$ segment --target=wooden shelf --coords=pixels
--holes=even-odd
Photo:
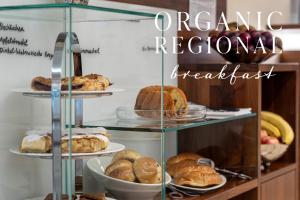
[[[258,186],[258,182],[257,179],[254,179],[250,181],[246,181],[239,179],[234,179],[228,181],[225,186],[216,191],[207,193],[197,197],[188,197],[184,199],[187,200],[223,200],[232,198],[251,190],[257,187]]]
[[[274,29],[278,29],[282,27],[283,31],[285,29],[300,29],[300,24],[273,24],[272,27]]]
[[[298,166],[294,163],[289,163],[277,162],[273,162],[268,170],[269,171],[263,172],[261,174],[261,182],[265,182],[277,177],[281,175],[285,174],[290,171],[295,170],[297,167]]]

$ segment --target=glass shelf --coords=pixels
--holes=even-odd
[[[134,11],[123,9],[110,8],[95,6],[84,5],[69,3],[62,4],[40,4],[26,5],[8,6],[4,6],[0,7],[0,17],[10,19],[28,20],[37,21],[43,21],[62,22],[66,20],[68,15],[72,15],[72,23],[89,22],[114,21],[128,21],[137,22],[140,20],[145,20],[154,19],[157,15],[153,13]],[[162,14],[157,18],[163,19]],[[70,11],[70,13],[66,13],[66,9]],[[114,13],[113,15],[110,13]]]
[[[256,117],[256,113],[251,113],[249,114],[241,115],[239,116],[229,117],[222,119],[207,119],[185,123],[179,123],[171,122],[173,123],[167,122],[169,123],[165,122],[162,124],[159,122],[136,121],[121,121],[117,119],[101,120],[102,121],[85,122],[83,123],[83,127],[104,127],[107,129],[111,130],[130,131],[153,132],[169,132],[198,127],[210,125],[223,123],[231,121],[240,120],[249,118]]]

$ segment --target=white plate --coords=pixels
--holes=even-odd
[[[125,146],[121,144],[117,143],[110,143],[107,149],[98,152],[92,153],[73,153],[72,155],[72,159],[91,158],[118,152],[124,150],[125,148]],[[20,152],[19,148],[17,147],[13,148],[11,148],[10,151],[11,153],[22,156],[47,159],[52,159],[52,153],[24,153]],[[65,153],[61,156],[65,159],[69,158],[68,157],[68,153]]]
[[[121,121],[131,122],[136,123],[137,121],[142,122],[159,122],[161,121],[160,114],[163,111],[159,110],[135,110],[134,108],[130,107],[118,107],[116,110],[116,114],[117,118]],[[206,115],[206,108],[205,106],[197,105],[198,106],[193,105],[189,105],[187,113],[179,117],[164,117],[164,121],[167,122],[185,122],[190,121],[201,120],[205,119]],[[172,111],[164,110],[164,114],[168,114]],[[138,114],[139,112],[143,113],[145,116],[139,116]],[[157,117],[152,117],[152,116],[156,116]],[[146,116],[150,116],[148,117],[144,117]]]
[[[121,92],[125,90],[123,89],[111,87],[110,87],[103,91],[78,91],[74,90],[71,92],[72,98],[92,98],[104,96],[109,96],[116,92]],[[33,90],[29,88],[22,88],[18,89],[13,89],[12,91],[14,92],[23,94],[25,96],[29,96],[43,98],[50,98],[51,96],[51,91],[39,91]],[[68,98],[69,92],[70,91],[61,91],[61,93],[62,97],[67,98]]]
[[[172,182],[170,184],[182,190],[195,192],[199,192],[202,193],[207,192],[213,190],[215,190],[222,187],[226,184],[227,180],[225,176],[220,174],[220,175],[222,179],[222,183],[218,185],[216,185],[209,187],[202,188],[198,187],[193,187],[178,185]]]

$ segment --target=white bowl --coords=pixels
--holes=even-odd
[[[105,175],[104,172],[107,166],[111,163],[112,157],[102,157],[98,158],[90,159],[87,163],[88,168],[91,172],[94,177],[99,183],[103,183],[105,189],[112,194],[115,198],[123,200],[153,200],[155,196],[159,194],[162,190],[162,184],[148,184],[134,183],[113,178]],[[170,175],[166,172],[166,180],[165,182],[167,186],[171,181]]]

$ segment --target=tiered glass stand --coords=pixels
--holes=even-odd
[[[158,133],[159,148],[144,146],[143,153],[150,156],[153,151],[158,151],[160,155],[151,155],[157,158],[162,167],[163,172],[166,172],[166,161],[170,155],[186,151],[192,151],[202,153],[201,149],[209,148],[203,156],[211,156],[218,166],[244,173],[254,178],[248,181],[233,180],[229,179],[223,188],[200,195],[199,199],[205,199],[211,197],[225,199],[226,195],[243,191],[249,191],[256,188],[258,151],[251,151],[257,148],[257,135],[255,131],[257,126],[256,114],[252,113],[218,120],[206,119],[198,119],[187,121],[165,121],[162,113],[159,121],[135,121],[131,119],[127,121],[118,119],[115,114],[117,107],[124,105],[133,108],[138,91],[145,86],[154,85],[176,85],[177,83],[169,79],[168,68],[173,68],[164,64],[166,56],[162,53],[148,52],[140,53],[142,45],[155,46],[155,38],[165,34],[155,28],[155,20],[162,29],[164,20],[163,16],[152,13],[112,8],[64,3],[66,4],[49,4],[0,7],[0,19],[13,23],[23,23],[29,26],[39,25],[46,27],[48,31],[36,29],[37,34],[41,33],[37,39],[48,45],[54,45],[56,40],[56,45],[50,47],[55,49],[52,64],[42,70],[36,66],[39,62],[27,64],[30,69],[25,75],[17,75],[16,81],[23,80],[16,84],[11,84],[11,91],[24,94],[16,97],[26,105],[31,105],[31,110],[36,106],[51,106],[51,115],[48,122],[51,126],[53,141],[53,154],[41,155],[24,155],[15,149],[11,152],[24,156],[51,158],[52,162],[52,190],[49,189],[48,193],[53,193],[53,200],[61,200],[61,193],[67,193],[70,199],[75,192],[74,177],[82,175],[81,171],[85,161],[92,157],[99,157],[119,151],[126,147],[134,148],[134,145],[115,143],[114,136],[119,136],[126,132],[128,140],[136,141],[136,137],[140,138],[139,143],[147,143],[146,137],[141,139],[141,135]],[[60,146],[62,130],[66,129],[71,140],[72,127],[104,127],[111,131],[113,136],[111,145],[108,150],[97,154],[79,155],[70,153],[62,155]],[[113,78],[114,86],[103,92],[85,92],[71,91],[71,80],[68,91],[61,91],[61,78],[79,75],[88,73],[99,73]],[[51,92],[38,92],[30,90],[30,80],[40,74],[52,76],[52,85]],[[232,155],[223,155],[218,157],[217,149],[226,152],[233,152],[234,146],[223,142],[217,138],[225,138],[227,134],[240,144],[238,150],[245,154],[236,154],[234,162],[229,161]],[[78,41],[85,43],[100,44],[100,55],[81,55],[82,52]],[[170,191],[166,182],[166,174],[162,173],[161,191],[157,198],[166,199]],[[195,138],[196,144],[184,144],[184,137],[191,137]],[[34,98],[29,97],[49,98],[51,102],[42,103]],[[29,122],[33,128],[40,119],[35,118]],[[192,130],[191,134],[180,133],[183,130]],[[37,181],[39,177],[32,177],[30,181]],[[24,84],[27,89],[16,89],[12,87],[24,88]],[[211,133],[209,139],[206,133]]]

